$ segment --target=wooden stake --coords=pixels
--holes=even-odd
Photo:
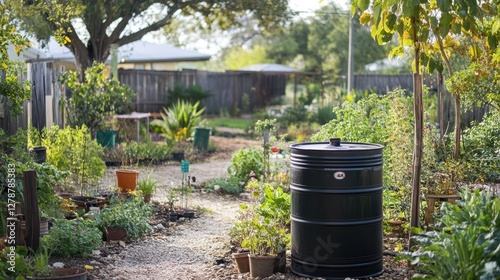
[[[36,171],[32,170],[25,170],[23,173],[24,197],[25,209],[26,235],[26,246],[34,251],[38,249],[40,242],[40,221],[38,203],[36,175]]]

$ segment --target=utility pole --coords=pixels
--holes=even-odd
[[[354,55],[354,20],[351,16],[349,22],[349,37],[348,56],[348,60],[347,87],[348,95],[350,95],[352,90],[353,84],[354,74],[353,76]]]

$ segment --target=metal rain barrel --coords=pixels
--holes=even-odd
[[[341,142],[340,138],[332,138],[329,142],[311,142],[291,145],[290,165],[291,169],[291,271],[297,275],[309,277],[320,277],[330,279],[351,277],[356,278],[364,278],[377,276],[383,273],[383,255],[382,170],[382,145],[358,143]]]

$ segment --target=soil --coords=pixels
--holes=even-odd
[[[158,166],[142,167],[134,167],[143,176],[150,173],[159,183],[159,188],[151,200],[161,209],[149,220],[154,230],[150,235],[141,240],[133,242],[113,242],[105,244],[89,258],[60,259],[54,258],[50,262],[60,261],[65,263],[65,267],[77,267],[92,266],[87,279],[172,279],[250,279],[249,273],[239,274],[231,257],[231,247],[229,243],[229,231],[235,221],[240,204],[247,202],[243,197],[224,194],[201,188],[204,182],[213,178],[226,177],[232,153],[238,149],[251,146],[257,147],[261,144],[257,141],[233,138],[210,136],[217,148],[215,153],[207,153],[198,155],[190,166],[189,176],[196,176],[195,191],[188,196],[187,206],[195,212],[194,218],[181,218],[176,222],[169,221],[168,214],[162,206],[166,203],[170,188],[178,186],[183,181],[179,162],[169,162]],[[407,242],[406,234],[392,233],[384,236],[384,274],[372,279],[409,279],[407,262],[393,262],[396,250],[402,250]],[[277,273],[265,279],[307,279],[294,275],[290,270],[290,251],[287,251],[287,272]],[[101,185],[111,187],[115,182],[114,168],[108,168]]]

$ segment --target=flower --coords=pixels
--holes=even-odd
[[[271,148],[271,152],[276,153],[280,152],[279,151],[278,147],[274,146]]]

